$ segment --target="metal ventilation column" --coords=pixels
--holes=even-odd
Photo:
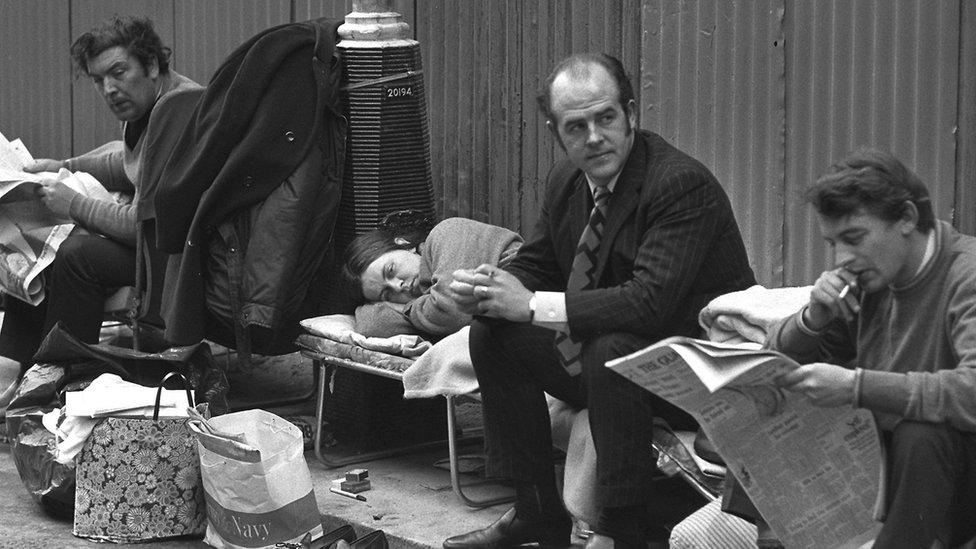
[[[430,161],[428,124],[419,43],[409,37],[409,26],[392,8],[392,0],[359,0],[353,2],[353,12],[348,14],[338,30],[341,40],[337,46],[345,66],[343,90],[348,119],[347,145],[343,192],[336,234],[337,250],[343,250],[354,235],[371,230],[389,212],[405,209],[417,209],[434,214]]]

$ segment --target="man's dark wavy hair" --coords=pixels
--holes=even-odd
[[[153,22],[147,17],[116,16],[80,36],[71,46],[70,54],[79,72],[88,76],[88,63],[109,48],[120,46],[141,62],[144,70],[148,70],[149,65],[155,58],[161,74],[168,74],[171,49],[163,45],[161,39],[154,29]]]
[[[805,196],[819,214],[831,219],[839,219],[862,210],[889,222],[901,219],[909,202],[915,205],[919,215],[917,229],[924,233],[934,228],[935,220],[928,189],[918,176],[891,154],[873,149],[860,149],[834,165],[806,191]]]
[[[605,53],[576,53],[562,60],[552,71],[547,78],[543,87],[538,93],[536,98],[541,111],[547,119],[554,124],[557,122],[552,111],[551,98],[551,90],[553,82],[557,76],[564,72],[570,72],[574,74],[584,74],[593,65],[603,66],[615,81],[618,91],[618,98],[621,106],[625,113],[629,113],[628,105],[635,97],[631,82],[622,64],[617,58]]]

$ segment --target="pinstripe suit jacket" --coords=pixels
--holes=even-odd
[[[600,245],[597,266],[597,288],[565,294],[569,327],[575,339],[582,341],[603,333],[630,332],[654,341],[673,335],[699,336],[698,311],[717,295],[743,289],[756,283],[727,195],[707,168],[654,133],[637,130],[634,145],[610,199],[604,235]],[[578,241],[587,223],[593,201],[584,174],[564,158],[550,172],[540,218],[526,243],[506,270],[516,275],[529,290],[565,291]]]

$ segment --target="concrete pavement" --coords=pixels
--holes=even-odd
[[[432,466],[435,461],[448,455],[445,449],[425,452],[329,470],[318,463],[313,453],[306,453],[313,479],[315,492],[323,523],[328,530],[345,522],[352,524],[361,535],[376,529],[384,529],[393,548],[414,548],[440,547],[443,539],[452,535],[483,527],[491,522],[506,509],[504,505],[481,510],[470,509],[462,504],[452,492],[448,471]],[[0,444],[0,548],[94,548],[93,542],[73,537],[71,522],[50,518],[23,487],[10,454],[9,444]],[[372,489],[363,493],[367,500],[363,502],[334,494],[328,489],[332,479],[341,477],[345,470],[362,466],[369,470]],[[120,548],[132,547],[170,549],[208,547],[201,540],[181,540],[133,545],[113,545]],[[502,493],[503,487],[489,485],[480,488],[474,494]],[[466,450],[478,451],[477,445]]]

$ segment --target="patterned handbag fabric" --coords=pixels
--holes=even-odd
[[[206,527],[205,504],[196,441],[191,435],[184,419],[162,419],[158,421],[109,417],[95,427],[77,460],[77,487],[75,500],[74,535],[91,539],[123,543],[190,535],[202,535]]]

